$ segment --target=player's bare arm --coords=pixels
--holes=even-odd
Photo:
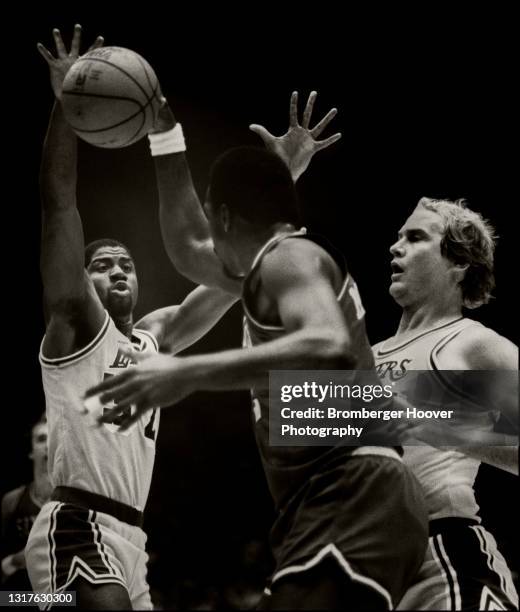
[[[177,270],[195,283],[212,287],[218,287],[238,297],[241,291],[241,283],[228,278],[224,273],[220,262],[215,253],[206,218],[192,180],[190,169],[184,152],[153,156],[154,160],[159,198],[159,214],[162,237],[168,256]],[[153,133],[165,132],[174,128],[177,122],[170,108],[164,98]]]
[[[101,326],[103,318],[103,309],[84,271],[84,243],[82,226],[76,204],[77,146],[76,137],[64,119],[61,106],[62,84],[66,73],[79,56],[81,37],[81,27],[77,25],[74,30],[70,51],[66,50],[59,30],[55,29],[53,33],[56,49],[56,56],[52,55],[40,42],[37,48],[49,66],[51,86],[56,98],[43,148],[40,176],[42,215],[41,271],[44,289],[44,304],[47,321],[47,330],[43,348],[46,356],[50,358],[61,357],[87,344],[95,335]],[[91,48],[103,45],[103,39],[98,37]]]
[[[166,155],[154,156],[160,204],[160,221],[163,240],[170,259],[178,271],[194,282],[205,285],[217,287],[236,295],[240,295],[241,285],[224,274],[221,263],[216,256],[207,221],[204,215],[199,198],[194,187],[185,153],[180,152]],[[283,136],[276,137],[269,133],[265,127],[253,123],[249,128],[261,137],[266,147],[281,157],[289,168],[295,182],[304,171],[315,153],[331,145],[342,136],[338,133],[319,142],[317,139],[337,113],[337,109],[331,109],[312,129],[309,127],[317,92],[311,92],[304,111],[301,126],[298,121],[297,111],[298,95],[296,91],[291,96],[289,129]],[[156,131],[162,132],[174,128],[177,122],[166,102],[160,111]]]
[[[162,308],[148,314],[136,323],[136,327],[150,331],[158,341],[160,351],[175,354],[192,345],[205,335],[222,317],[239,298],[219,289],[199,286],[186,296],[182,304]]]
[[[101,393],[100,400],[103,404],[117,397],[118,413],[122,406],[133,404],[137,406],[137,415],[154,406],[167,406],[177,402],[196,390],[228,390],[267,387],[269,369],[348,369],[351,364],[349,332],[338,304],[328,256],[318,257],[315,247],[301,240],[299,245],[279,245],[261,266],[262,282],[267,298],[275,303],[282,324],[288,333],[283,337],[252,348],[225,351],[217,353],[179,358],[160,355],[143,361],[137,366],[89,390],[87,396]],[[124,424],[128,426],[134,421],[134,416]],[[296,259],[294,249],[298,250]]]

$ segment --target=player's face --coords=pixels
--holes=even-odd
[[[214,245],[214,250],[222,265],[224,273],[230,278],[235,279],[242,279],[243,277],[236,253],[232,245],[230,229],[226,229],[222,216],[211,201],[208,188],[203,209],[205,215],[207,219]]]
[[[47,463],[48,447],[48,427],[45,422],[34,427],[32,431],[31,441],[32,445],[31,457],[35,463],[40,463],[45,465]]]
[[[134,263],[126,250],[120,247],[103,246],[95,252],[87,269],[90,278],[102,303],[112,316],[120,317],[131,314],[137,301],[138,287]]]
[[[403,307],[427,302],[431,298],[446,294],[458,280],[454,273],[454,265],[447,258],[442,255],[440,246],[443,235],[442,219],[437,213],[418,206],[399,231],[397,241],[390,247],[392,272],[391,281],[389,292],[398,304]]]

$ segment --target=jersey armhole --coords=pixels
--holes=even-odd
[[[43,338],[40,346],[39,359],[42,367],[51,368],[57,368],[66,366],[79,361],[92,353],[105,337],[109,327],[111,319],[107,311],[105,311],[105,320],[100,330],[93,340],[80,350],[66,356],[58,358],[48,358],[43,355],[43,345],[45,338]]]

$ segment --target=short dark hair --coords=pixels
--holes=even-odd
[[[90,242],[85,248],[85,252],[84,256],[85,262],[85,267],[88,267],[90,263],[95,252],[99,249],[106,246],[111,247],[119,247],[125,249],[129,255],[132,260],[133,258],[131,252],[127,246],[121,242],[114,239],[107,238],[103,238]]]
[[[251,223],[266,226],[279,222],[300,223],[300,210],[297,193],[289,169],[280,157],[265,149],[257,147],[238,147],[229,150],[217,158],[211,168],[209,192],[212,204],[216,206],[226,203],[229,209]]]

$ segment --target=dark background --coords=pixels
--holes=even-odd
[[[325,233],[345,253],[366,307],[369,337],[374,342],[394,333],[400,313],[388,294],[390,244],[420,196],[463,198],[495,224],[500,238],[496,255],[497,298],[471,315],[514,341],[517,227],[513,220],[516,191],[512,186],[513,161],[510,151],[513,98],[512,52],[507,14],[425,15],[369,13],[336,15],[326,6],[318,7],[321,13],[286,17],[250,6],[229,16],[215,9],[196,15],[162,14],[159,7],[107,17],[103,10],[51,11],[11,21],[4,45],[15,61],[8,62],[9,88],[4,115],[4,182],[6,189],[4,238],[15,238],[6,259],[8,369],[5,385],[15,395],[5,406],[1,493],[30,478],[27,431],[44,407],[37,355],[43,328],[38,262],[40,219],[37,180],[40,150],[52,101],[46,65],[35,49],[37,40],[52,48],[51,28],[59,26],[68,44],[74,22],[83,24],[85,44],[103,33],[107,45],[126,46],[140,53],[153,65],[187,139],[188,157],[199,196],[203,196],[211,160],[230,146],[260,143],[247,124],[260,122],[278,135],[286,130],[290,92],[299,89],[301,105],[311,89],[318,90],[315,121],[334,105],[341,111],[325,135],[341,130],[342,141],[318,155],[298,185],[308,228]],[[163,411],[155,471],[146,522],[152,560],[150,579],[157,599],[169,606],[203,599],[215,602],[229,580],[254,582],[246,557],[264,573],[269,564],[264,545],[272,510],[252,437],[246,393],[196,394],[174,410]],[[108,235],[129,244],[137,264],[141,292],[136,318],[152,309],[181,301],[193,285],[173,269],[162,246],[157,216],[158,202],[152,163],[145,140],[126,149],[111,151],[80,145],[78,197],[87,241]],[[512,497],[515,478],[486,466],[479,473],[478,492],[483,514],[512,566],[518,569],[517,530],[512,519],[519,507]],[[192,352],[211,351],[240,344],[240,310],[237,305]]]

